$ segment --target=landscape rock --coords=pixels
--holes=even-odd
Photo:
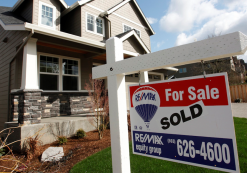
[[[41,158],[41,162],[54,161],[59,161],[64,156],[63,147],[50,147],[46,149],[43,153]]]

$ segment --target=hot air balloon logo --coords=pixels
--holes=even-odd
[[[136,111],[143,120],[148,128],[149,128],[149,126],[150,122],[156,113],[160,105],[160,98],[158,93],[154,88],[147,86],[143,86],[145,87],[141,87],[136,90],[133,95],[132,98],[133,105]]]

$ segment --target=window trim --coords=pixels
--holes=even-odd
[[[141,31],[140,30],[133,27],[124,23],[122,23],[123,28],[123,32],[126,32],[124,30],[124,26],[127,26],[131,28],[131,29],[135,29],[135,30],[139,31],[140,35],[140,39],[141,37]],[[136,34],[138,35],[137,32]]]
[[[46,28],[53,29],[55,30],[56,28],[56,14],[57,10],[56,12],[56,7],[41,1],[39,1],[39,6],[38,21],[38,25]],[[53,27],[46,25],[42,24],[42,16],[41,18],[42,14],[42,5],[44,5],[48,7],[53,9]]]
[[[85,23],[86,27],[85,25],[86,31],[87,32],[97,35],[105,37],[105,20],[104,19],[100,17],[87,12],[86,11],[85,19]],[[87,18],[88,14],[94,16],[94,31],[92,31],[88,30],[87,25]],[[101,34],[97,33],[97,25],[96,20],[97,18],[101,19],[103,21],[102,24],[103,30],[103,34]]]
[[[59,76],[58,81],[58,90],[44,90],[44,92],[85,92],[85,90],[81,90],[81,66],[80,59],[78,58],[69,57],[65,56],[51,54],[39,52],[37,53],[38,59],[38,64],[37,62],[38,68],[38,84],[40,88],[40,74],[47,74],[54,75],[54,74]],[[59,73],[50,73],[40,72],[40,56],[48,56],[56,58],[60,59],[59,60]],[[78,61],[78,75],[71,75],[63,74],[62,69],[62,59],[74,60]],[[78,90],[75,91],[71,90],[63,90],[63,84],[62,77],[64,76],[78,76]]]

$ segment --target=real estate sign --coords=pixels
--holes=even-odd
[[[131,124],[133,152],[135,154],[182,163],[213,169],[224,171],[239,172],[239,166],[235,135],[229,90],[228,80],[226,72],[218,74],[208,75],[204,78],[203,76],[192,77],[158,82],[146,83],[143,85],[133,85],[129,86]]]

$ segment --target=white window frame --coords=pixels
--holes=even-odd
[[[49,4],[45,3],[41,1],[39,1],[39,8],[38,21],[38,25],[46,28],[53,29],[55,30],[56,28],[56,7]],[[52,27],[47,25],[42,24],[42,5],[44,5],[48,7],[53,9],[53,25]]]
[[[140,35],[140,39],[141,37],[141,31],[131,26],[124,23],[122,23],[123,27],[123,32],[127,32],[124,30],[124,26],[127,26],[131,28],[131,29],[135,29],[135,30],[139,31]],[[138,34],[137,33],[137,35],[138,35]]]
[[[80,59],[78,58],[74,58],[65,56],[50,54],[46,53],[38,52],[38,61],[37,66],[38,64],[38,83],[40,88],[40,74],[44,74],[57,75],[59,76],[58,81],[58,90],[44,90],[44,92],[83,92],[86,90],[81,90],[81,78]],[[57,58],[59,59],[59,72],[58,74],[54,73],[50,73],[40,72],[40,56],[47,56]],[[62,64],[62,60],[64,59],[73,60],[78,61],[78,75],[64,74],[63,75]],[[64,76],[78,76],[78,90],[74,91],[75,90],[63,90],[63,84],[62,77]]]
[[[86,31],[87,32],[101,36],[105,37],[105,23],[104,19],[100,17],[87,12],[86,11],[85,20],[86,27],[85,25]],[[87,25],[87,18],[88,14],[94,16],[94,31],[92,31],[88,30]],[[102,24],[103,30],[103,34],[101,34],[97,33],[97,24],[96,20],[97,18],[101,19],[103,21]]]

